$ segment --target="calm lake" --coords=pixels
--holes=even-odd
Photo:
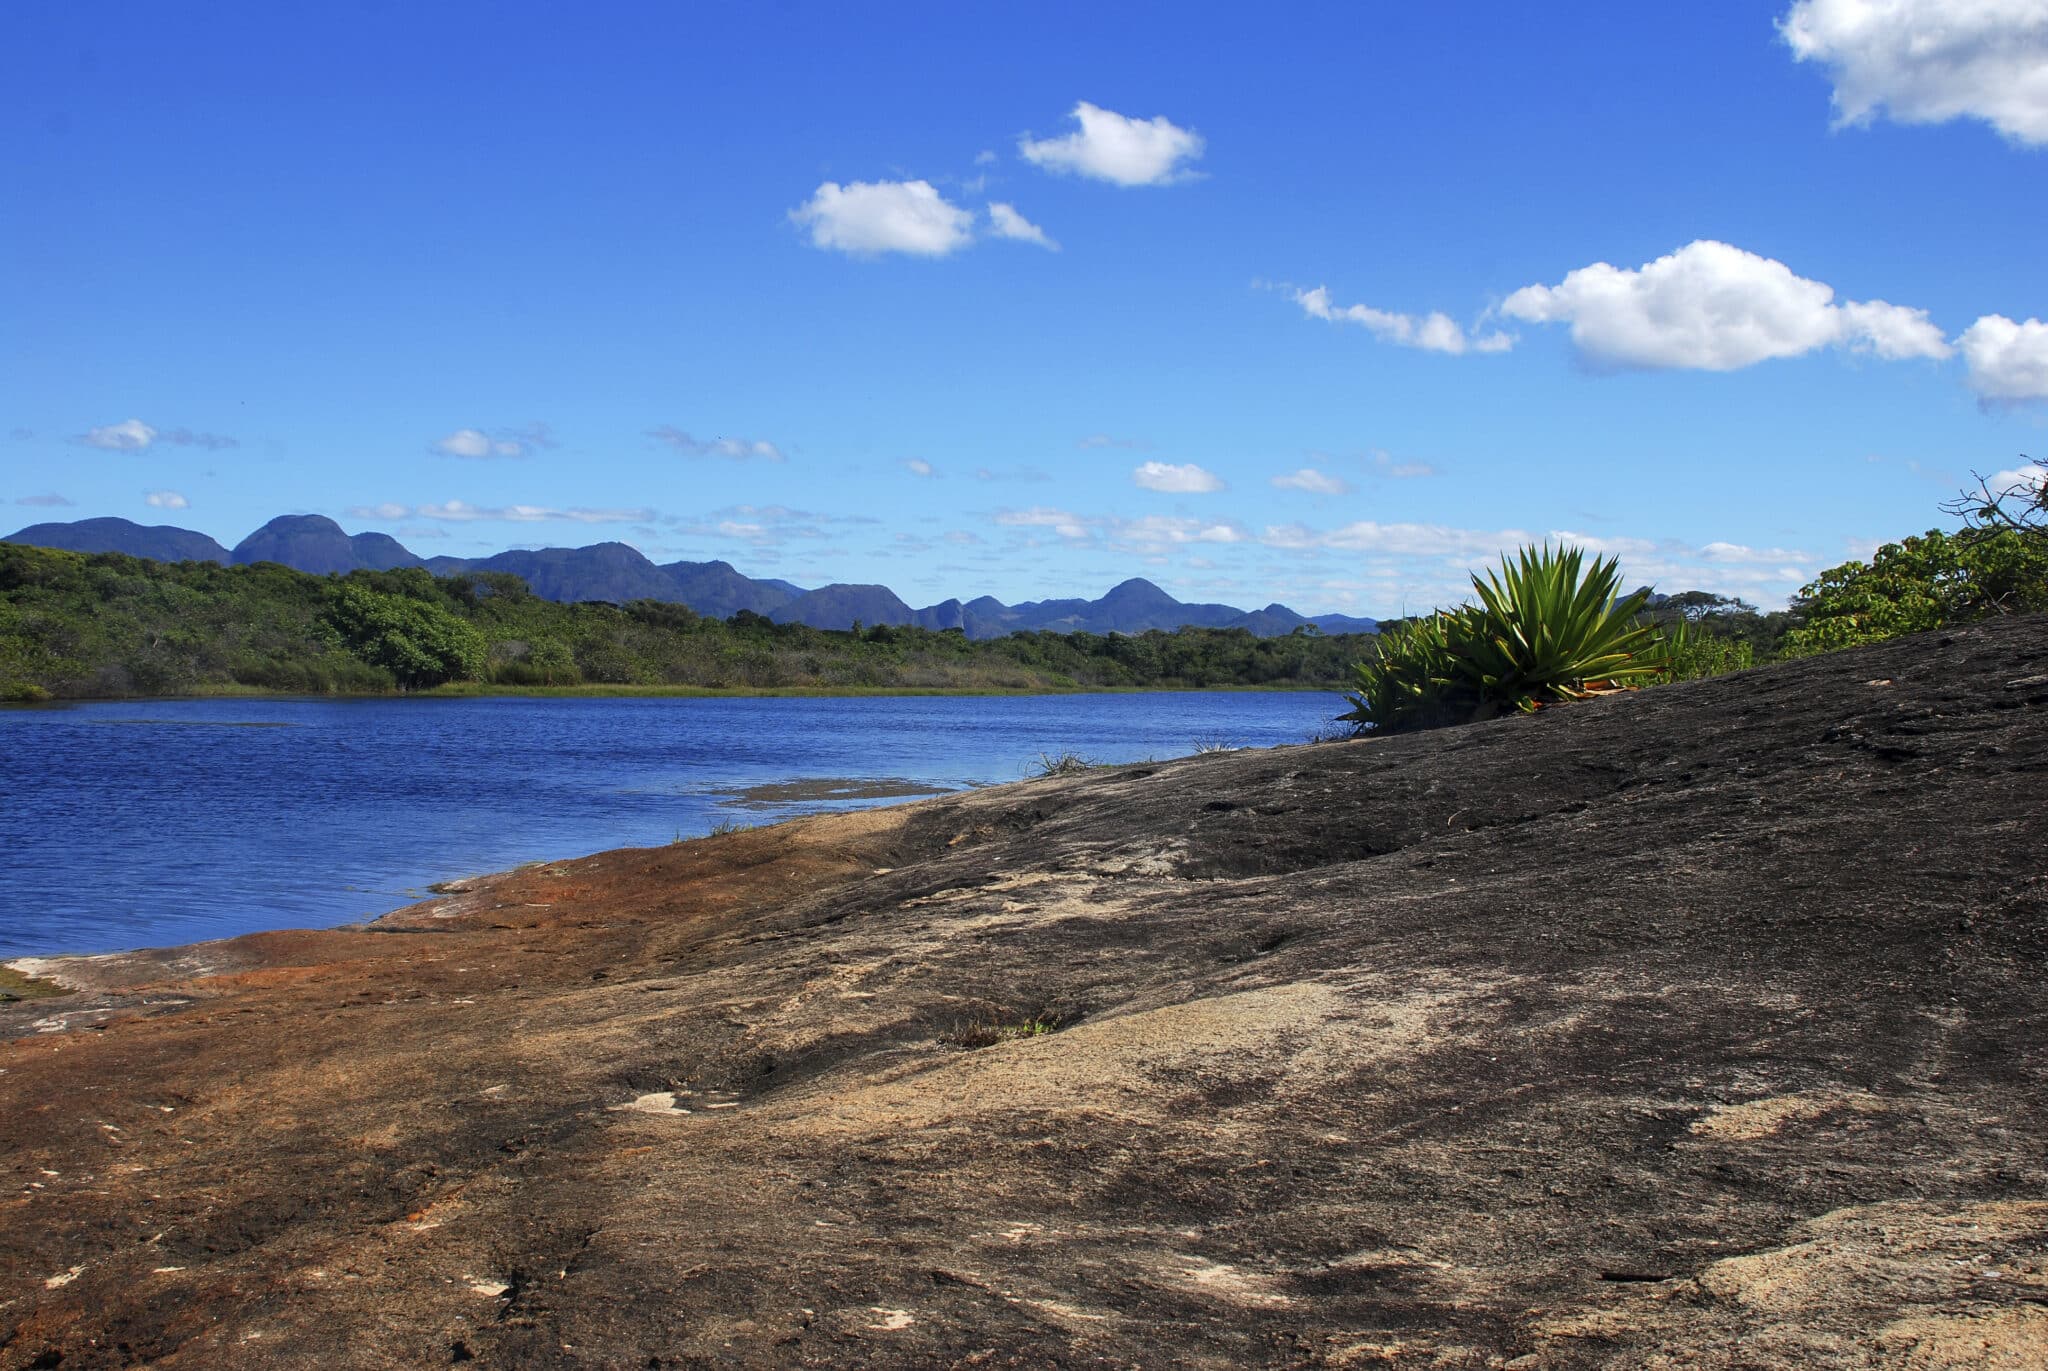
[[[720,823],[751,823],[1022,778],[1035,772],[1040,754],[1072,750],[1098,762],[1177,757],[1212,742],[1252,747],[1305,741],[1345,708],[1340,695],[1317,693],[1151,692],[1138,694],[1007,697],[123,701],[0,710],[0,957],[166,945],[272,928],[326,926],[374,916],[424,897],[429,883],[540,861],[703,835]]]

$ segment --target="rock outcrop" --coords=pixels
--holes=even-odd
[[[15,968],[76,989],[0,1008],[0,1154],[10,1192],[0,1236],[0,1368],[868,1366],[2039,1367],[2048,1351],[2048,625],[2037,616],[1438,733],[1124,767],[485,877],[372,925]]]

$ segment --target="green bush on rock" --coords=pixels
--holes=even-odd
[[[1477,602],[1384,629],[1376,656],[1354,666],[1353,709],[1339,719],[1384,733],[1486,719],[1508,710],[1531,712],[1545,704],[1582,699],[1669,676],[1672,662],[1660,628],[1639,618],[1649,598],[1646,589],[1620,598],[1618,559],[1587,561],[1580,548],[1526,548],[1472,583]]]
[[[1820,653],[2004,614],[2048,609],[2048,541],[2015,527],[1967,529],[1957,534],[1935,530],[1880,547],[1868,563],[1853,561],[1831,569],[1801,589],[1793,607],[1802,622],[1785,636],[1788,655]]]

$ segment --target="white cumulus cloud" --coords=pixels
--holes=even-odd
[[[930,462],[920,458],[907,458],[902,461],[902,466],[914,475],[923,478],[929,478],[936,475],[936,470]]]
[[[1798,276],[1782,263],[1714,240],[1698,240],[1637,269],[1624,269],[1602,262],[1570,272],[1557,286],[1530,285],[1512,293],[1500,308],[1508,316],[1534,323],[1569,323],[1574,344],[1589,362],[1604,367],[1677,368],[1726,371],[1839,345],[1889,358],[1946,358],[1953,351],[1925,312],[1878,301],[1835,304],[1831,286]]]
[[[131,418],[118,423],[91,428],[77,440],[88,446],[112,451],[137,452],[147,449],[159,437],[156,429],[138,419]]]
[[[1969,384],[1984,404],[2009,404],[2048,399],[2048,324],[2033,318],[2018,323],[2000,314],[1980,317],[1957,340],[1966,365]]]
[[[189,502],[186,496],[174,490],[153,490],[145,493],[145,503],[152,508],[171,510],[181,510],[189,507]]]
[[[790,212],[791,221],[808,229],[812,246],[862,257],[892,252],[931,257],[945,256],[971,243],[973,214],[947,201],[929,182],[919,180],[887,182],[822,183],[809,201]]]
[[[2048,144],[2048,4],[2041,0],[1798,0],[1780,22],[1778,29],[1798,60],[1819,62],[1829,69],[1838,121],[1849,124],[1868,123],[1882,112],[1901,123],[1938,123],[1963,117],[1980,118],[2017,143]]]
[[[1196,464],[1174,464],[1157,461],[1147,461],[1134,470],[1132,476],[1134,483],[1145,489],[1167,493],[1208,493],[1224,489],[1224,483],[1219,477]]]
[[[1002,202],[990,202],[988,209],[993,236],[1031,243],[1055,252],[1059,251],[1059,244],[1048,236],[1042,228],[1027,219],[1010,204]]]
[[[1294,472],[1272,477],[1271,484],[1278,488],[1298,490],[1314,494],[1341,495],[1349,492],[1353,487],[1341,478],[1310,467],[1304,467]]]
[[[1178,127],[1162,116],[1146,120],[1134,119],[1081,100],[1070,114],[1079,126],[1077,131],[1062,137],[1039,140],[1026,135],[1019,138],[1018,150],[1027,161],[1052,172],[1075,174],[1124,186],[1165,185],[1192,175],[1182,164],[1200,158],[1206,146],[1202,137],[1191,130]]]
[[[1513,345],[1513,339],[1503,332],[1471,333],[1441,311],[1419,316],[1381,310],[1362,304],[1335,306],[1326,287],[1293,291],[1293,299],[1309,316],[1331,322],[1356,324],[1382,340],[1402,346],[1456,355],[1470,351],[1485,353],[1507,352]]]

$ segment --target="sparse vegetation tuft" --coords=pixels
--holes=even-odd
[[[974,1023],[959,1031],[956,1041],[963,1047],[975,1049],[1052,1034],[1060,1030],[1064,1025],[1057,1015],[1042,1015],[1015,1023]]]
[[[1082,774],[1097,768],[1099,763],[1073,750],[1067,750],[1040,752],[1034,775],[1039,778],[1063,777]]]

